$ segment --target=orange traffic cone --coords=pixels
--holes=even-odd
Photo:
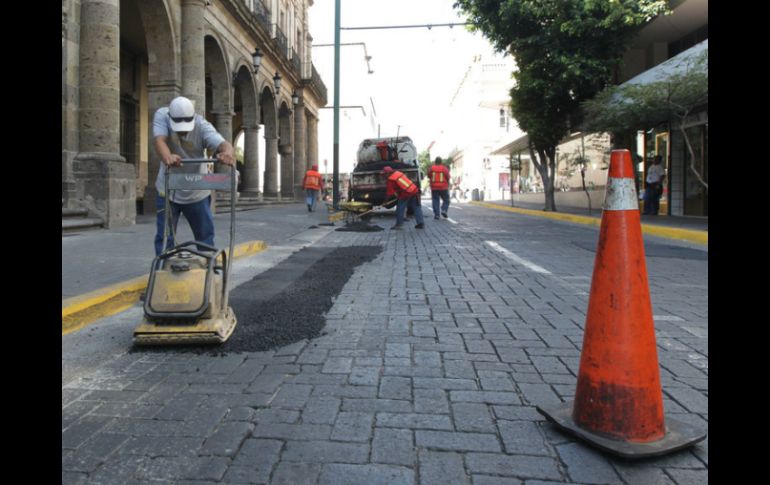
[[[574,435],[605,451],[627,458],[640,458],[666,454],[692,445],[705,438],[706,434],[688,424],[664,417],[654,328],[632,161],[629,150],[613,150],[611,158],[588,308],[576,391],[574,401],[552,408],[537,407],[538,411],[564,431]]]

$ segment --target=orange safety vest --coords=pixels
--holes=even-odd
[[[399,199],[403,200],[411,197],[417,194],[418,190],[415,184],[405,175],[399,171],[395,171],[388,177],[388,181],[391,182]]]
[[[441,165],[432,165],[429,171],[430,181],[430,186],[432,190],[447,190],[449,187],[449,181],[450,177],[448,167]]]
[[[303,186],[305,190],[306,189],[321,190],[321,176],[319,172],[312,170],[308,170],[306,173],[304,182]]]

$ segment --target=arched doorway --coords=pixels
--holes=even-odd
[[[241,175],[240,191],[244,196],[256,197],[261,193],[259,167],[259,122],[256,89],[253,75],[244,60],[237,69],[233,84],[234,88],[233,103],[235,115],[233,123],[234,131],[237,135],[234,140],[236,145],[242,146],[243,153],[242,164],[239,168]],[[240,143],[241,136],[244,140]]]

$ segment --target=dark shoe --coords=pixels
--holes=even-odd
[[[441,214],[444,218],[448,218],[448,216],[446,212],[442,212]]]
[[[440,217],[439,216],[435,216],[434,219],[436,220],[440,220]]]
[[[403,230],[403,224],[397,224],[391,227],[392,230]]]
[[[421,223],[414,226],[418,229],[424,229],[424,223]]]
[[[310,205],[308,205],[307,208],[308,208],[308,212],[312,212],[312,209]]]

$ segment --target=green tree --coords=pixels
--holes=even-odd
[[[587,131],[600,132],[607,132],[617,135],[633,130],[653,128],[663,122],[675,121],[682,135],[690,155],[690,169],[707,191],[708,184],[696,167],[696,160],[690,139],[684,127],[687,119],[694,111],[708,105],[708,50],[706,49],[695,57],[685,59],[675,66],[671,73],[657,81],[643,84],[628,84],[605,89],[594,98],[583,103],[583,107],[586,119],[585,127]]]
[[[579,121],[580,102],[591,98],[608,85],[638,27],[666,10],[666,0],[456,0],[454,6],[467,15],[472,29],[481,31],[499,52],[506,52],[514,57],[518,68],[513,74],[515,84],[510,93],[512,114],[521,128],[528,134],[530,156],[543,181],[546,196],[545,211],[555,211],[554,184],[556,173],[556,147]]]

